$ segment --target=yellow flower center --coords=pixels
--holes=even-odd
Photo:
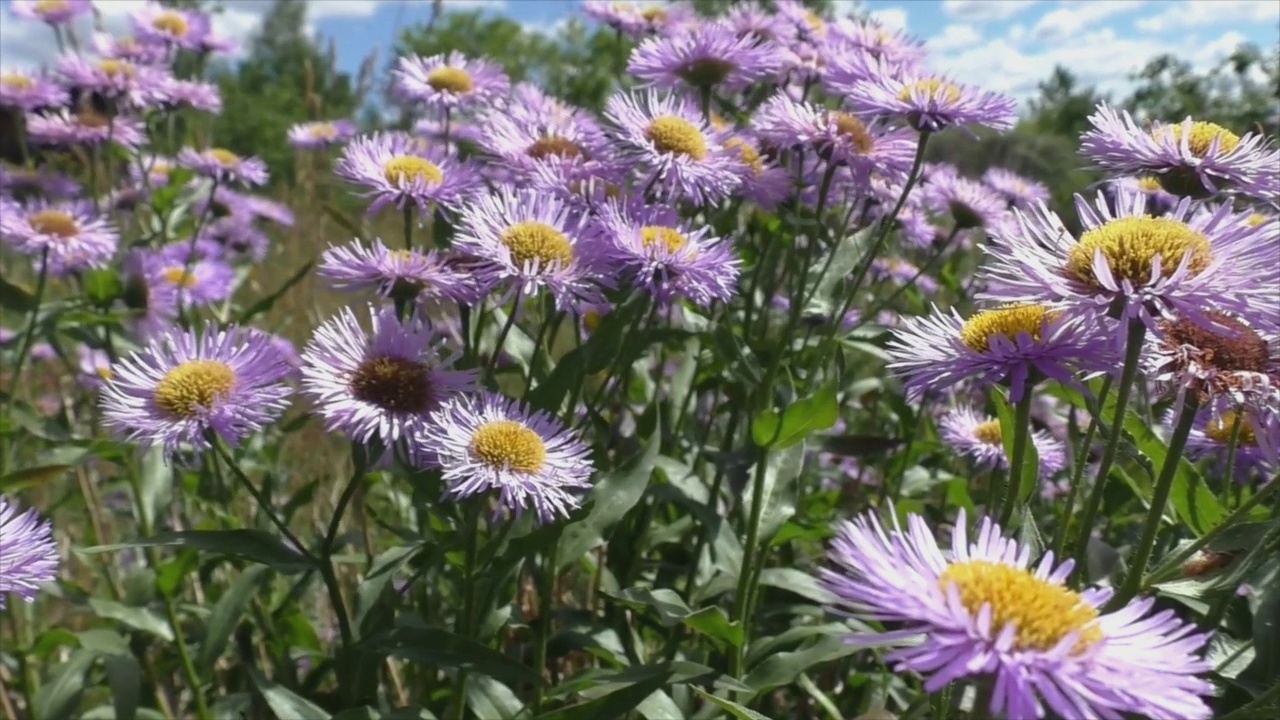
[[[988,420],[976,426],[973,431],[974,438],[987,445],[998,446],[1002,446],[1002,429],[999,420]]]
[[[730,129],[731,125],[726,119],[719,114],[713,111],[710,116],[710,123],[713,129],[717,131],[724,131]]]
[[[1158,178],[1151,176],[1145,176],[1138,179],[1137,184],[1138,189],[1144,193],[1151,194],[1164,190]]]
[[[422,413],[430,411],[436,403],[436,394],[432,383],[430,368],[424,364],[400,357],[383,356],[365,359],[351,377],[347,385],[355,398],[392,412],[409,413]]]
[[[127,61],[115,59],[104,59],[97,63],[98,70],[104,74],[112,78],[131,78],[135,76],[136,72],[135,66]]]
[[[1204,158],[1209,152],[1216,139],[1219,143],[1219,151],[1224,154],[1232,151],[1239,145],[1240,137],[1219,125],[1208,122],[1192,122],[1187,140],[1188,148],[1191,153],[1198,158]],[[1163,127],[1157,131],[1156,138],[1170,137],[1180,146],[1183,139],[1184,129],[1182,124]]]
[[[811,30],[820,35],[825,32],[826,26],[825,20],[818,14],[810,9],[805,12],[805,20]]]
[[[601,313],[594,311],[587,311],[583,317],[583,324],[588,333],[594,333],[599,326],[603,318]]]
[[[489,467],[509,469],[524,473],[535,473],[543,468],[547,453],[545,445],[537,433],[517,421],[499,420],[486,423],[476,430],[471,440],[470,451]]]
[[[1019,568],[982,559],[951,564],[938,580],[944,589],[954,585],[964,607],[976,618],[984,605],[990,605],[992,636],[998,635],[1003,628],[1012,623],[1016,628],[1013,647],[1021,651],[1049,651],[1071,633],[1080,633],[1072,654],[1079,654],[1104,637],[1097,623],[1098,612],[1077,593],[1059,585],[1053,584]]]
[[[188,289],[196,285],[197,281],[193,273],[189,272],[184,266],[174,266],[168,268],[163,271],[162,276],[168,283],[181,288]]]
[[[1260,213],[1253,213],[1247,218],[1246,223],[1249,227],[1254,228],[1260,227],[1268,222],[1269,217]]]
[[[428,85],[437,91],[455,94],[463,94],[473,91],[474,83],[471,75],[463,69],[447,66],[438,68],[430,72],[427,79]]]
[[[653,142],[658,152],[684,155],[695,160],[703,160],[707,154],[707,142],[700,130],[690,122],[675,116],[659,116],[652,121],[646,131],[646,137]]]
[[[66,213],[54,210],[45,210],[32,215],[29,222],[33,230],[41,234],[55,236],[65,239],[76,236],[80,230],[77,222],[72,216]]]
[[[403,188],[408,184],[420,181],[435,185],[440,184],[443,180],[443,173],[439,167],[430,161],[416,156],[403,155],[393,157],[384,163],[383,168],[384,178],[391,184],[399,188]]]
[[[207,151],[207,155],[220,165],[224,167],[232,167],[240,163],[241,159],[237,154],[228,150],[220,148],[215,148]]]
[[[915,95],[922,94],[930,101],[941,101],[949,103],[957,102],[961,97],[961,91],[957,86],[935,78],[931,78],[918,81],[904,87],[898,94],[898,99],[903,102],[910,102]]]
[[[28,76],[18,73],[6,73],[0,76],[0,86],[14,90],[22,91],[29,90],[35,87],[35,81]]]
[[[874,147],[874,140],[863,122],[854,116],[843,112],[838,112],[830,114],[829,119],[837,134],[850,140],[852,144],[859,154],[868,154]]]
[[[1225,445],[1230,444],[1236,422],[1240,423],[1237,445],[1243,447],[1256,447],[1258,443],[1254,428],[1245,418],[1241,417],[1234,411],[1229,410],[1211,420],[1206,426],[1205,434],[1212,439]]]
[[[68,0],[40,0],[34,5],[34,10],[38,15],[47,16],[58,13],[64,12],[69,9],[69,4]]]
[[[653,23],[660,23],[665,21],[667,17],[667,12],[663,9],[659,7],[651,7],[644,8],[640,11],[640,15],[648,22]]]
[[[189,30],[189,26],[187,21],[181,14],[173,12],[164,12],[155,18],[152,23],[153,28],[172,36],[181,38],[186,36]]]
[[[754,176],[758,178],[763,175],[765,168],[764,164],[758,151],[748,142],[742,138],[738,137],[731,137],[724,143],[727,148],[736,148],[739,152],[742,160],[751,170]]]
[[[331,123],[317,123],[310,127],[308,133],[313,138],[319,140],[332,140],[336,138],[338,133],[337,128]]]
[[[990,341],[993,336],[1002,336],[1015,343],[1020,333],[1027,333],[1036,343],[1040,341],[1042,324],[1047,320],[1051,320],[1058,314],[1050,312],[1041,306],[1028,304],[1015,304],[978,312],[966,321],[960,331],[960,339],[965,345],[978,352],[987,352],[990,348]]]
[[[232,368],[222,361],[201,359],[184,362],[168,372],[157,385],[153,397],[155,404],[170,417],[176,419],[191,419],[197,416],[201,409],[209,409],[221,398],[230,393],[235,385],[236,377]]]
[[[660,226],[646,226],[641,229],[642,244],[646,248],[650,248],[657,244],[664,245],[670,253],[675,253],[687,246],[687,238],[681,233],[673,228]]]
[[[1160,257],[1162,274],[1172,272],[1189,252],[1190,256],[1188,271],[1194,277],[1204,271],[1213,261],[1212,249],[1208,238],[1181,222],[1166,218],[1140,217],[1126,217],[1113,220],[1084,234],[1067,255],[1066,271],[1083,283],[1099,289],[1103,287],[1092,268],[1095,253],[1101,251],[1116,281],[1127,280],[1136,287],[1149,283],[1154,260]]]
[[[573,260],[573,246],[567,237],[551,226],[540,222],[522,222],[509,227],[501,237],[501,241],[509,250],[516,265],[522,267],[536,261],[542,269],[552,265],[568,266]]]
[[[94,373],[100,378],[107,381],[111,381],[114,377],[114,373],[110,367],[96,367]]]
[[[557,135],[550,135],[539,138],[526,149],[526,155],[540,160],[549,157],[572,158],[578,158],[584,155],[583,149],[571,140]]]

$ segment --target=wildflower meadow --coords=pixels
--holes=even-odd
[[[61,52],[48,66],[0,73],[0,717],[18,720],[702,720],[1280,718],[1280,159],[1273,115],[1234,125],[1222,115],[1245,100],[1200,103],[1204,114],[1176,113],[1086,94],[1078,125],[1058,134],[1070,167],[1030,172],[1054,144],[1001,164],[1032,122],[1015,99],[948,72],[912,34],[820,2],[582,3],[554,50],[559,64],[530,71],[500,21],[444,12],[357,78],[339,77],[296,20],[276,20],[306,59],[261,61],[270,32],[244,60],[203,3],[137,3],[124,34],[93,25],[106,0],[10,0],[1,22],[39,25]],[[490,57],[442,34],[444,28],[499,47]],[[1039,126],[1069,117],[1036,104]]]

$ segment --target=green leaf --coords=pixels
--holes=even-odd
[[[11,283],[0,276],[0,307],[8,311],[21,314],[27,313],[34,309],[36,305],[34,293],[25,288]]]
[[[139,706],[142,686],[142,674],[138,662],[132,654],[113,654],[104,657],[104,668],[111,691],[116,720],[135,720]]]
[[[620,720],[644,701],[651,695],[667,685],[673,673],[670,664],[646,667],[645,677],[610,693],[586,702],[539,715],[535,720]]]
[[[139,473],[139,488],[141,511],[143,517],[138,519],[143,528],[154,528],[158,519],[168,505],[172,497],[172,473],[164,457],[163,447],[155,446],[146,451],[142,458]]]
[[[1014,442],[1018,431],[1015,410],[1009,405],[1001,392],[992,390],[989,394],[996,411],[1001,430],[1001,439],[1006,459],[1011,463],[1014,456]],[[1022,479],[1017,500],[1020,505],[1026,503],[1034,489],[1039,486],[1039,464],[1038,453],[1032,435],[1032,428],[1028,427],[1024,430],[1027,434],[1021,472]],[[1008,492],[1014,492],[1011,487]]]
[[[272,293],[262,298],[241,313],[236,323],[243,324],[247,323],[257,316],[270,310],[275,304],[282,297],[292,288],[304,279],[314,265],[314,261],[307,261],[300,267],[282,284]]]
[[[98,307],[109,308],[114,301],[122,296],[124,292],[124,285],[119,275],[115,270],[107,268],[86,271],[83,279],[85,292],[89,300]]]
[[[502,653],[476,641],[436,628],[401,626],[376,634],[363,643],[366,650],[412,662],[444,668],[456,668],[505,681],[534,684],[541,680],[533,670],[524,664],[511,659]]]
[[[830,263],[819,263],[809,270],[809,276],[805,283],[805,288],[813,288],[812,297],[803,311],[807,315],[829,316],[836,311],[835,293],[847,276],[858,267],[875,227],[869,227],[839,240],[831,251],[832,255]]]
[[[151,537],[128,542],[84,549],[78,552],[92,554],[129,548],[152,547],[170,547],[189,548],[208,553],[239,557],[269,566],[283,573],[290,574],[311,568],[310,560],[290,550],[273,535],[264,531],[253,529],[236,529],[234,530],[164,532]]]
[[[655,423],[655,428],[644,449],[619,468],[602,476],[591,492],[591,508],[587,517],[564,528],[557,557],[557,568],[563,568],[576,561],[603,541],[603,532],[622,519],[642,498],[655,468],[661,444],[661,427],[659,418]]]
[[[467,678],[465,694],[467,704],[473,711],[476,717],[488,720],[515,720],[524,714],[525,708],[513,692],[506,686],[492,678],[472,675]]]
[[[777,653],[765,658],[757,665],[751,669],[744,681],[749,686],[758,694],[793,683],[799,675],[812,666],[863,651],[864,647],[847,644],[845,637],[827,636],[821,638],[811,646],[796,651]]]
[[[291,720],[331,720],[330,714],[302,697],[266,678],[255,668],[250,667],[248,670],[255,685],[276,717]]]
[[[417,552],[421,549],[419,545],[409,545],[389,549],[378,555],[357,590],[353,620],[353,624],[359,635],[366,634],[365,628],[370,627],[370,622],[373,618],[374,610],[381,607],[382,597],[385,589],[394,577],[396,572]]]
[[[637,587],[614,593],[605,592],[606,595],[634,609],[651,609],[656,612],[662,625],[670,627],[681,623],[697,632],[713,639],[721,645],[740,646],[743,641],[743,630],[740,623],[730,621],[723,609],[717,606],[710,606],[696,610],[691,609],[675,591],[668,589],[656,589]]]
[[[27,468],[15,471],[0,478],[0,491],[15,492],[37,486],[58,479],[71,470],[73,466],[60,464]]]
[[[699,696],[733,716],[737,720],[771,720],[768,717],[734,702],[714,695],[696,686],[690,686]]]
[[[1211,492],[1195,467],[1185,456],[1179,459],[1170,494],[1170,500],[1179,519],[1184,523],[1198,536],[1221,523],[1227,514],[1216,496]],[[1129,412],[1126,417],[1124,427],[1141,453],[1147,457],[1157,471],[1163,466],[1168,452],[1167,444],[1147,424],[1144,418],[1136,412]]]
[[[40,688],[33,701],[35,720],[70,720],[79,708],[81,698],[86,687],[85,678],[86,674],[99,656],[98,652],[82,648],[73,651],[67,662],[63,664],[54,680]]]
[[[101,598],[91,597],[87,601],[88,606],[101,618],[115,620],[131,628],[154,635],[168,642],[173,642],[175,638],[172,629],[167,620],[148,609],[128,606],[121,603]]]
[[[760,501],[764,503],[758,539],[762,543],[767,543],[789,518],[795,515],[796,482],[802,472],[806,444],[802,442],[779,451],[768,451]],[[751,508],[754,501],[754,477],[743,500],[743,508]],[[753,468],[752,473],[759,471]]]
[[[196,670],[206,679],[211,678],[214,665],[225,649],[229,640],[248,604],[260,587],[271,578],[271,568],[264,566],[254,566],[246,570],[218,600],[205,624],[205,635],[195,659]]]
[[[1280,675],[1280,559],[1272,558],[1265,563],[1251,576],[1249,584],[1253,588],[1256,604],[1253,609],[1252,634],[1256,656],[1250,672],[1258,671],[1260,678],[1274,678]]]
[[[810,434],[833,427],[838,419],[838,403],[835,383],[828,383],[812,395],[790,405],[781,415],[770,409],[757,416],[752,423],[753,440],[761,447],[787,448],[806,439]]]
[[[344,710],[333,716],[331,720],[380,720],[384,717],[377,711],[368,707],[360,707]]]
[[[619,355],[623,355],[619,366],[624,369],[630,366],[626,361],[626,355],[633,359],[657,337],[667,337],[673,332],[667,328],[664,335],[655,336],[652,329],[623,337],[648,306],[647,298],[636,295],[603,317],[597,327],[583,344],[567,353],[557,361],[549,376],[529,393],[528,400],[533,406],[556,414],[570,389],[583,383],[588,376],[608,369]]]

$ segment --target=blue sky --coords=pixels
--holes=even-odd
[[[929,44],[931,66],[962,80],[1024,98],[1034,94],[1037,83],[1047,77],[1057,63],[1070,67],[1082,80],[1119,94],[1130,86],[1126,76],[1160,53],[1174,52],[1201,69],[1211,67],[1244,40],[1268,47],[1280,43],[1280,1],[1263,0],[866,0],[860,4],[888,24],[903,27]],[[340,66],[353,71],[370,51],[377,49],[382,67],[401,28],[428,18],[432,0],[310,0],[311,27],[319,35],[335,42]],[[445,0],[446,12],[475,9],[507,15],[534,29],[549,30],[559,21],[579,12],[580,0]],[[46,27],[14,21],[5,13],[0,18],[0,66],[31,65],[48,61],[55,53]],[[224,35],[244,40],[254,32],[270,0],[226,0],[226,11],[216,18],[215,27]],[[145,0],[96,0],[108,31],[127,32],[129,13],[141,6]],[[854,1],[836,0],[841,10],[852,8]]]

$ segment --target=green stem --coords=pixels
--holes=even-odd
[[[1052,550],[1055,557],[1061,558],[1066,543],[1067,529],[1082,483],[1086,462],[1099,426],[1096,418],[1091,418],[1091,422],[1075,455],[1068,495],[1063,505],[1054,534]],[[1113,378],[1110,374],[1104,378],[1098,397],[1099,408],[1103,406],[1112,386]]]
[[[49,251],[47,247],[42,253],[33,306],[28,324],[24,331],[18,354],[12,367],[13,383],[4,404],[4,417],[8,417],[14,400],[17,394],[18,383],[21,382],[21,371],[32,347],[35,330],[38,323],[39,313],[47,286],[48,276],[48,259]]]
[[[1280,682],[1277,683],[1247,704],[1219,718],[1219,720],[1243,720],[1275,716],[1260,712],[1275,701],[1280,699]]]
[[[1030,437],[1030,416],[1031,406],[1034,399],[1032,382],[1027,382],[1023,388],[1023,395],[1016,405],[1015,416],[1015,433],[1009,470],[1006,492],[1000,512],[1000,526],[1007,527],[1019,498],[1021,497],[1023,484],[1026,480],[1023,466]],[[1036,482],[1033,477],[1030,482]]]
[[[162,593],[167,621],[172,629],[182,668],[183,675],[190,688],[196,707],[196,717],[200,720],[209,720],[212,716],[204,696],[194,663],[177,616],[177,610],[171,593]]]
[[[517,292],[510,312],[497,337],[486,371],[486,375],[492,376],[495,370],[504,345],[507,337],[515,323],[518,314],[520,310],[521,294]]]
[[[1233,421],[1228,444],[1227,455],[1223,477],[1223,504],[1226,505],[1229,498],[1230,491],[1236,483],[1234,476],[1240,436],[1244,422],[1243,412],[1234,412]]]
[[[1137,548],[1130,561],[1128,573],[1120,590],[1109,603],[1110,608],[1118,608],[1137,594],[1144,573],[1153,551],[1157,533],[1160,527],[1175,477],[1200,404],[1196,393],[1188,392],[1172,435],[1156,484],[1151,503]]]
[[[1073,556],[1076,560],[1074,574],[1079,578],[1086,567],[1087,551],[1093,523],[1100,509],[1111,468],[1117,453],[1120,439],[1123,434],[1123,423],[1132,389],[1136,379],[1146,327],[1142,320],[1130,320],[1127,335],[1126,353],[1117,395],[1117,400],[1107,444],[1089,497],[1081,519],[1077,526],[1078,537]],[[1100,403],[1099,412],[1103,409]]]
[[[545,685],[544,681],[547,665],[547,649],[551,626],[551,622],[554,599],[554,587],[557,574],[556,560],[559,546],[559,537],[552,544],[544,559],[544,564],[538,590],[539,594],[539,621],[536,629],[535,670],[537,681],[534,691],[533,712],[535,716],[541,713],[544,700]]]
[[[473,500],[464,511],[467,516],[464,530],[466,534],[465,543],[463,575],[463,611],[458,619],[457,634],[465,638],[472,638],[475,634],[476,590],[474,577],[480,529],[480,514],[483,508],[478,500]],[[464,720],[466,712],[465,688],[470,674],[465,668],[459,672],[457,691],[457,700],[452,713],[453,720]]]
[[[744,669],[743,665],[750,635],[750,621],[753,569],[756,552],[756,547],[764,504],[762,497],[766,472],[768,453],[768,448],[760,448],[752,489],[752,500],[745,541],[743,547],[743,559],[737,586],[736,599],[737,620],[741,623],[743,630],[743,641],[731,654],[732,659],[731,676],[741,677]]]
[[[406,250],[411,250],[413,247],[413,213],[414,207],[407,203],[403,209],[403,228],[404,242]]]
[[[289,529],[287,525],[275,512],[268,500],[240,468],[219,437],[209,432],[208,440],[215,451],[237,479],[247,490],[255,500],[261,510],[271,521],[281,533],[293,546],[293,550],[300,553],[310,561],[315,562],[316,558],[294,534]]]

